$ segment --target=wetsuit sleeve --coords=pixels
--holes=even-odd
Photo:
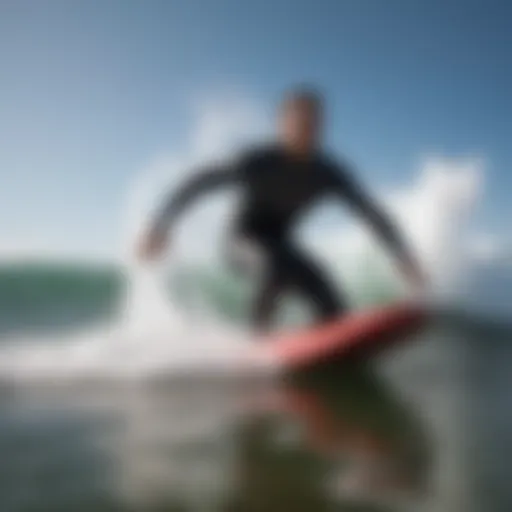
[[[332,175],[333,177],[331,182],[335,193],[357,213],[363,217],[387,246],[392,250],[401,261],[411,261],[411,255],[409,249],[386,213],[373,199],[368,196],[361,186],[350,173],[344,170],[336,170]]]
[[[192,202],[203,194],[207,192],[213,191],[219,188],[239,182],[241,174],[239,162],[222,166],[206,168],[198,171],[176,191],[170,194],[164,202],[154,219],[152,226],[153,232],[161,233],[167,231],[179,216]]]

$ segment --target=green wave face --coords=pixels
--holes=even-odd
[[[13,331],[48,329],[52,330],[102,319],[113,316],[123,292],[124,278],[120,268],[112,267],[89,267],[85,265],[36,263],[26,264],[5,265],[0,268],[0,335]]]
[[[71,264],[67,265],[46,263],[9,265],[0,267],[0,334],[13,329],[50,328],[113,317],[117,314],[124,295],[127,275],[120,266],[91,266]],[[215,267],[206,265],[182,266],[168,273],[169,300],[185,309],[196,307],[199,303],[209,314],[224,320],[242,325],[248,322],[251,301],[258,288],[257,279],[241,278],[225,266]],[[380,304],[395,299],[399,294],[396,284],[374,261],[361,262],[357,275],[328,267],[340,291],[352,308]],[[310,317],[309,305],[290,295],[284,298],[277,317],[278,323],[306,323]]]

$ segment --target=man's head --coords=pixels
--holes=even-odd
[[[279,114],[280,132],[281,141],[287,149],[295,153],[306,156],[312,153],[316,148],[320,139],[322,126],[323,106],[322,98],[314,89],[304,87],[290,90],[286,93],[282,102]]]

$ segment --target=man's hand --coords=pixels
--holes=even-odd
[[[137,256],[142,261],[153,261],[159,258],[162,254],[168,243],[168,238],[166,234],[149,230],[141,239],[137,248]]]

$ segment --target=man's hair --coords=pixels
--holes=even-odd
[[[300,104],[305,105],[310,108],[316,113],[321,114],[323,109],[323,98],[319,91],[315,87],[303,85],[304,86],[299,86],[288,89],[284,94],[281,103],[281,110],[284,111],[289,108]]]

